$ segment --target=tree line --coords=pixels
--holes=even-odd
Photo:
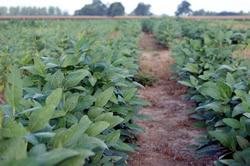
[[[104,4],[101,0],[93,0],[91,4],[88,4],[84,6],[80,9],[75,11],[74,14],[76,16],[80,16],[84,15],[89,16],[121,16],[125,15],[125,8],[122,3],[118,2],[115,2],[109,5]],[[43,7],[9,7],[11,8],[4,7],[0,7],[0,16],[65,16],[69,15],[67,11],[63,11],[58,7],[47,7],[49,8]],[[139,3],[135,9],[128,15],[145,16],[149,16],[153,14],[150,11],[151,5],[142,3]]]
[[[203,9],[199,9],[201,10],[193,11],[191,8],[190,9],[191,5],[188,1],[184,0],[183,2],[182,0],[182,3],[178,5],[177,10],[175,13],[176,16],[186,15],[187,16],[235,16],[250,15],[250,12],[246,13],[242,12],[244,11],[236,12],[230,12],[226,11],[218,12],[206,11]]]
[[[47,8],[45,7],[12,7],[8,8],[6,7],[0,7],[0,16],[65,16],[69,15],[68,12],[64,11],[63,11],[58,7],[52,7],[52,6]]]
[[[87,4],[81,8],[75,11],[74,14],[76,16],[84,16],[82,15],[89,16],[121,16],[125,15],[125,8],[121,2],[115,2],[109,5],[104,4],[101,0],[92,0],[92,4]],[[47,7],[49,8],[43,7],[9,7],[11,8],[4,7],[0,7],[0,16],[65,16],[69,15],[68,12],[64,11],[57,7]],[[216,12],[206,11],[202,9],[195,11],[191,10],[191,5],[188,1],[184,0],[178,5],[177,10],[175,13],[176,16],[183,16],[181,15],[190,16],[231,16],[246,15],[250,15],[250,12],[246,13],[242,12],[244,11],[238,12],[226,12],[228,11]],[[150,16],[154,14],[150,12],[151,5],[149,4],[139,3],[137,6],[129,15],[136,16]]]
[[[115,2],[109,5],[104,4],[101,0],[93,0],[91,4],[88,4],[84,6],[80,9],[75,11],[74,14],[74,15],[78,16],[82,15],[95,16],[121,16],[125,15],[125,8],[122,3],[118,2]],[[150,11],[151,5],[142,3],[139,3],[135,9],[128,15],[145,16],[149,16],[153,14]]]

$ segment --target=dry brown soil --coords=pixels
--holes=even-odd
[[[131,154],[133,159],[128,163],[133,166],[208,166],[213,165],[214,158],[209,157],[197,159],[192,156],[193,151],[185,151],[181,149],[193,143],[192,140],[200,135],[204,131],[191,126],[194,120],[190,119],[186,111],[191,108],[193,104],[191,102],[187,103],[183,98],[182,95],[186,93],[187,89],[173,80],[170,80],[171,73],[167,72],[174,60],[170,58],[171,52],[155,43],[155,38],[151,35],[143,33],[140,43],[142,50],[142,56],[140,59],[142,71],[157,75],[159,79],[152,87],[146,86],[145,89],[139,89],[140,97],[150,103],[152,105],[141,108],[140,113],[154,118],[154,121],[138,120],[137,123],[146,129],[145,133],[140,134],[137,143],[142,150]]]
[[[117,37],[120,33],[121,35],[121,31],[116,31],[114,32],[110,34],[109,34],[108,38],[111,39]]]

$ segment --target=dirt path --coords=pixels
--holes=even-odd
[[[142,56],[140,59],[142,71],[157,75],[159,79],[152,87],[145,87],[145,89],[140,89],[139,91],[141,98],[151,103],[151,106],[146,106],[141,109],[140,113],[151,117],[155,119],[155,121],[145,121],[141,120],[136,122],[143,127],[146,128],[146,133],[141,134],[137,143],[138,143],[142,151],[138,151],[132,155],[133,160],[129,164],[133,166],[204,166],[213,165],[213,158],[203,158],[197,159],[191,156],[193,152],[180,150],[183,148],[193,143],[192,140],[200,135],[203,131],[191,126],[194,121],[188,117],[187,110],[192,107],[192,103],[187,103],[181,96],[188,90],[183,86],[178,84],[176,81],[170,80],[171,73],[168,73],[167,70],[170,69],[170,64],[174,62],[169,56],[171,52],[164,48],[156,44],[154,36],[146,34],[143,34],[140,43],[141,48],[145,50],[142,51]]]

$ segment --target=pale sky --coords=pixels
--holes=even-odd
[[[0,6],[5,6],[9,7],[12,6],[35,6],[40,7],[57,6],[63,10],[67,11],[71,14],[73,14],[75,10],[82,8],[86,4],[92,3],[92,0],[0,0]],[[224,11],[230,11],[237,12],[241,11],[248,12],[250,11],[250,0],[188,0],[191,4],[191,9],[194,10],[204,9],[207,11],[213,11],[217,12]],[[143,2],[147,4],[151,4],[151,12],[158,15],[165,14],[169,15],[173,15],[176,10],[178,5],[183,1],[181,0],[102,0],[103,3],[108,4],[115,2],[121,2],[125,7],[127,14],[134,10],[139,2]]]

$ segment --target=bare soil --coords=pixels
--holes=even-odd
[[[109,34],[108,38],[110,39],[115,38],[120,34],[121,34],[121,31],[116,31],[114,32],[110,34]]]
[[[183,148],[194,143],[192,140],[200,135],[204,131],[191,126],[195,121],[189,118],[187,111],[194,106],[192,102],[186,102],[181,96],[187,92],[187,88],[170,79],[173,74],[166,71],[171,68],[171,64],[175,62],[170,57],[171,52],[165,48],[158,45],[153,35],[143,33],[140,43],[142,50],[142,57],[140,58],[142,70],[151,74],[157,75],[159,79],[152,87],[146,86],[145,89],[139,89],[140,97],[152,105],[141,108],[140,113],[154,118],[154,121],[138,120],[137,123],[146,129],[145,133],[140,134],[137,143],[142,150],[131,154],[133,160],[129,161],[129,164],[133,166],[207,166],[214,165],[213,162],[216,159],[211,157],[197,159],[192,156],[193,151],[184,151]],[[151,47],[151,50],[147,50],[148,47]],[[150,68],[146,66],[150,64]]]

